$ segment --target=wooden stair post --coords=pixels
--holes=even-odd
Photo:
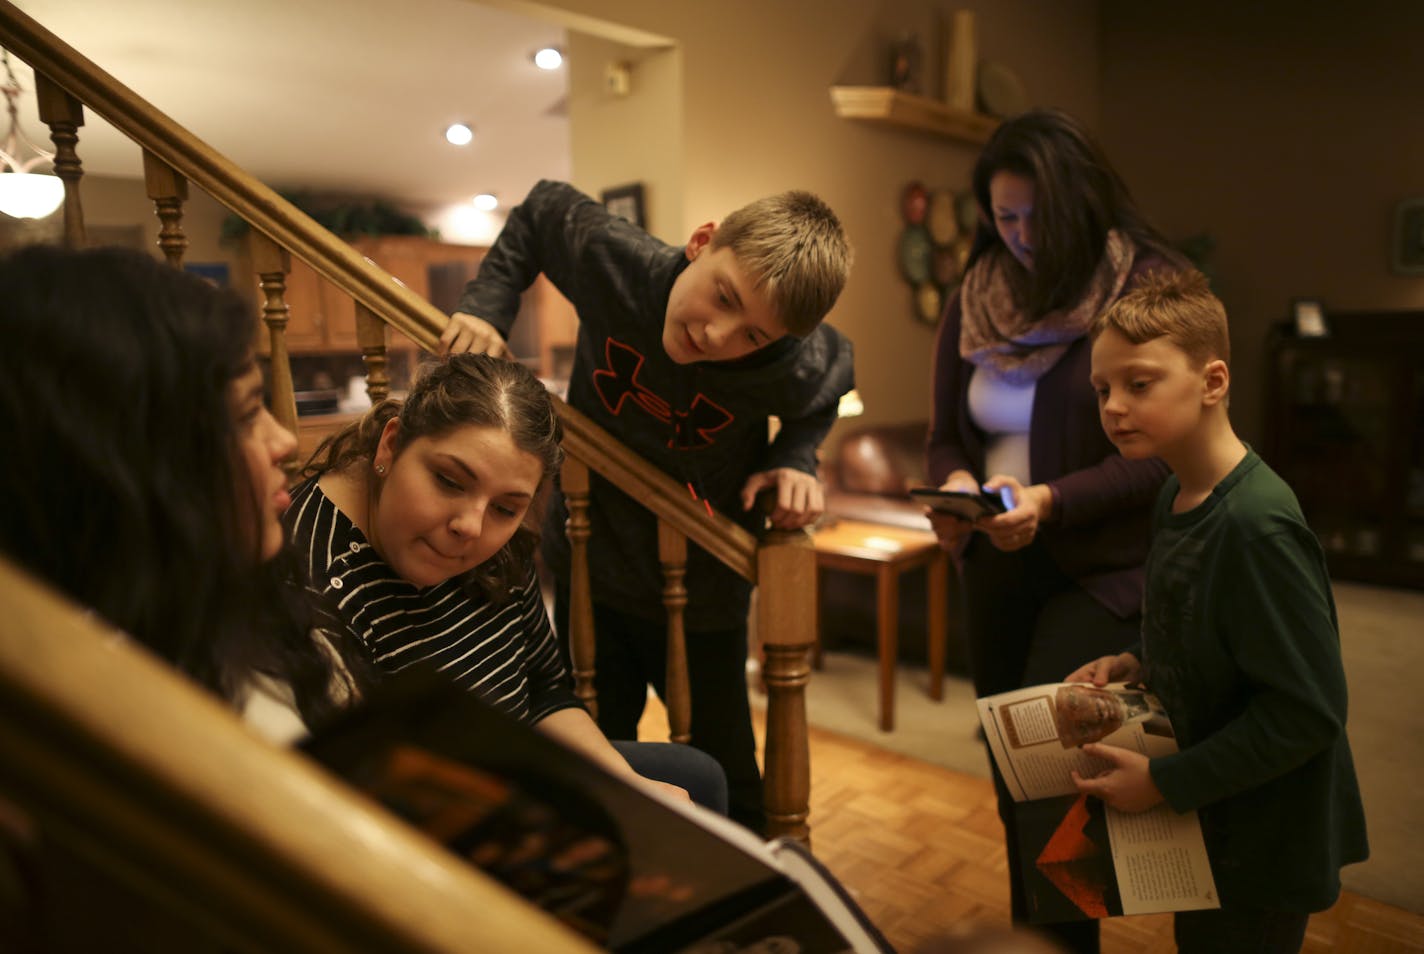
[[[291,268],[290,254],[265,235],[254,231],[248,235],[250,257],[263,294],[262,317],[268,329],[270,362],[269,381],[272,397],[271,411],[280,423],[295,435],[298,429],[294,390],[285,332],[291,311],[285,300],[286,278]]]
[[[665,680],[665,701],[669,719],[671,742],[687,744],[690,740],[691,699],[687,656],[684,612],[688,599],[684,582],[687,560],[687,538],[661,518],[658,522],[659,559],[664,573],[663,601],[667,620]]]
[[[809,652],[815,640],[815,613],[817,589],[816,560],[809,533],[804,530],[770,531],[766,534],[757,554],[757,631],[765,656],[762,671],[768,695],[764,760],[764,787],[769,836],[786,835],[809,844],[809,743],[804,691],[810,675]]]
[[[187,180],[149,150],[143,150],[143,160],[147,195],[154,202],[155,212],[161,223],[157,243],[171,266],[181,269],[183,257],[189,243],[181,225],[184,203],[188,197]]]
[[[65,243],[68,248],[83,248],[87,243],[79,185],[83,173],[81,161],[77,153],[78,128],[84,124],[83,104],[38,69],[34,73],[40,119],[51,129],[51,138],[55,145],[54,172],[63,182],[65,195],[64,202]]]

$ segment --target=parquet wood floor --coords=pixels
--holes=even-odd
[[[811,729],[812,847],[819,859],[836,874],[901,954],[910,954],[972,921],[1007,925],[1009,904],[1003,836],[990,781],[944,769],[833,733]],[[1311,918],[1303,953],[1392,954],[1424,951],[1424,917],[1346,891],[1334,907]],[[1174,951],[1170,914],[1111,919],[1103,924],[1102,954],[1151,954]],[[667,739],[666,715],[652,703],[639,729],[642,739]],[[759,747],[764,730],[760,713],[754,712]]]

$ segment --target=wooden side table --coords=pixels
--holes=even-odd
[[[882,732],[894,729],[894,678],[898,651],[899,579],[904,572],[925,566],[928,576],[928,654],[930,670],[929,696],[936,701],[942,700],[948,626],[948,554],[940,548],[934,532],[849,520],[841,520],[813,532],[818,571],[832,569],[876,576],[877,584],[877,639],[879,663],[879,722]]]

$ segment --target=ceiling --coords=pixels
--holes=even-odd
[[[534,67],[529,56],[542,45],[565,46],[562,27],[464,0],[342,0],[15,0],[17,6],[132,90],[271,187],[364,194],[430,208],[466,202],[479,191],[497,194],[503,208],[518,201],[540,177],[569,178],[569,135],[565,114],[566,68],[547,73]],[[80,133],[79,151],[86,173],[140,176],[138,147],[91,113]],[[460,120],[476,129],[473,143],[459,148],[445,142],[444,128]],[[22,123],[34,139],[48,140],[30,97],[21,103]],[[34,88],[27,69],[16,72],[27,91]]]

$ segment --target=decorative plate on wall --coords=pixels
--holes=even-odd
[[[926,224],[932,239],[936,246],[946,246],[957,237],[959,231],[955,195],[949,189],[938,189],[933,192],[930,197]]]
[[[904,220],[907,224],[916,225],[924,224],[929,193],[920,182],[912,182],[905,187],[901,196],[901,213]]]
[[[932,282],[926,282],[919,286],[915,294],[918,317],[923,321],[930,324],[936,323],[939,319],[943,298],[939,287]]]
[[[917,286],[930,280],[933,245],[928,232],[923,225],[907,225],[901,234],[899,248],[899,263],[902,274],[909,284]]]
[[[959,227],[961,232],[971,237],[977,228],[979,219],[979,207],[976,199],[972,191],[966,191],[958,194],[956,201],[956,208]]]

